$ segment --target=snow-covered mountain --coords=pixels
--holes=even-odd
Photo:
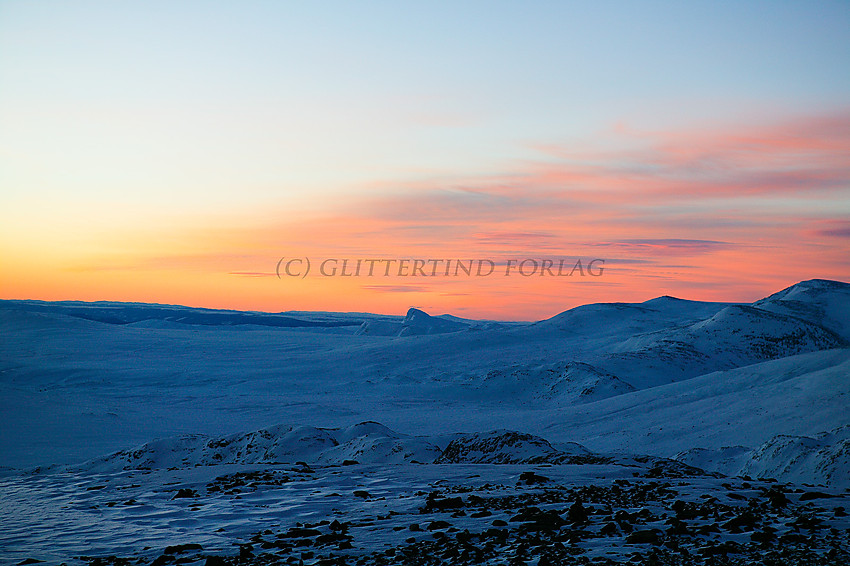
[[[562,462],[572,456],[587,456],[591,452],[579,444],[571,444],[569,453],[555,448],[546,440],[533,435],[506,430],[497,430],[482,433],[462,434],[453,439],[436,461],[436,463],[458,463],[525,464]]]
[[[402,322],[402,327],[398,336],[409,336],[427,334],[439,334],[459,331],[468,328],[467,324],[459,321],[446,318],[434,317],[416,308],[410,308]]]
[[[704,449],[692,449],[677,455],[675,459],[694,466],[712,469],[728,475],[744,475],[754,477],[777,478],[798,483],[817,484],[826,484],[836,488],[850,488],[850,426],[845,425],[838,428],[809,436],[791,435],[777,435],[754,449],[738,446],[714,450]]]
[[[73,467],[73,469],[99,473],[129,470],[163,469],[232,464],[273,464],[301,462],[318,465],[340,465],[346,463],[371,463],[394,464],[406,462],[433,462],[441,453],[439,448],[425,440],[397,433],[378,423],[364,422],[341,429],[322,429],[317,427],[280,425],[257,431],[217,437],[202,435],[186,435],[153,441],[132,449],[120,451]]]
[[[738,474],[749,475],[755,477],[780,477],[787,481],[803,483],[825,484],[841,488],[850,488],[850,426],[846,425],[833,430],[822,432],[812,437],[777,435],[754,451]]]
[[[446,315],[442,316],[432,316],[417,308],[410,308],[404,318],[399,321],[371,320],[365,320],[357,331],[357,335],[390,336],[406,336],[440,334],[460,331],[470,328],[470,323],[474,322]]]
[[[545,437],[557,445],[576,441],[597,452],[633,452],[668,458],[687,451],[741,446],[740,453],[754,451],[777,435],[810,436],[848,424],[847,314],[850,296],[846,282],[805,281],[752,304],[707,303],[664,296],[644,302],[585,305],[533,324],[482,323],[410,309],[405,317],[356,313],[233,313],[157,305],[4,301],[0,306],[0,407],[4,415],[0,465],[17,467],[76,463],[133,446],[148,446],[138,457],[167,459],[151,440],[189,435],[190,462],[203,463],[252,454],[261,461],[282,457],[292,444],[277,430],[277,445],[269,446],[239,431],[269,431],[274,423],[297,423],[317,437],[354,422],[376,420],[409,437],[372,432],[347,443],[331,435],[311,453],[298,443],[301,460],[332,462],[375,454],[382,462],[393,453],[401,461],[420,459],[416,437],[450,438],[459,431],[515,430]],[[229,439],[219,450],[204,446],[201,438]],[[288,319],[311,323],[305,326],[274,326]]]
[[[711,316],[729,304],[722,303],[690,301],[664,296],[641,303],[602,303],[579,306],[561,313],[551,318],[534,324],[532,328],[544,330],[558,330],[566,334],[597,338],[611,336],[618,338],[636,333],[644,333],[701,320]]]
[[[795,317],[817,325],[836,333],[846,341],[850,343],[850,284],[843,282],[815,279],[799,283],[754,303],[753,306],[765,310]]]
[[[714,371],[731,369],[786,356],[848,346],[847,341],[831,331],[810,322],[745,305],[726,306],[710,317],[686,326],[635,335],[612,347],[612,354],[605,356],[598,365],[640,389],[657,385],[657,376],[662,375],[669,381],[686,379]]]
[[[543,402],[550,406],[566,406],[593,402],[635,390],[635,388],[617,377],[587,363],[578,361],[570,361],[537,365],[514,364],[508,367],[490,370],[480,379],[476,381],[476,388],[481,395],[496,398],[507,396],[526,397],[536,402]]]
[[[171,327],[183,325],[196,326],[229,326],[252,325],[287,328],[318,327],[328,328],[358,326],[363,317],[359,315],[351,315],[343,313],[301,313],[295,316],[283,313],[246,312],[229,310],[186,307],[182,306],[138,303],[65,301],[55,302],[10,300],[2,301],[3,309],[50,314],[58,314],[115,325],[136,325],[146,327]]]

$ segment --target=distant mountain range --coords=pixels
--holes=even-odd
[[[0,449],[7,467],[101,461],[102,465],[202,464],[297,459],[328,464],[357,459],[379,462],[446,461],[445,449],[461,432],[468,435],[464,451],[494,430],[543,436],[554,454],[571,453],[570,445],[594,455],[644,454],[723,473],[775,476],[844,485],[850,416],[850,283],[806,280],[751,304],[698,302],[664,296],[641,303],[604,303],[579,306],[537,323],[501,323],[431,315],[413,307],[403,317],[360,313],[259,313],[131,303],[95,302],[0,301],[0,328],[5,339],[0,348],[0,403],[5,419]],[[355,421],[379,421],[388,425],[359,425],[345,433]],[[526,458],[502,448],[506,462]]]

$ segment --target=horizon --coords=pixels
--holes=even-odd
[[[666,295],[701,301],[751,302],[808,278],[850,281],[850,74],[850,4],[841,2],[665,5],[657,2],[541,3],[534,6],[437,3],[424,8],[380,3],[358,8],[339,1],[310,7],[269,2],[120,5],[96,0],[77,4],[5,2],[0,7],[0,196],[6,206],[0,229],[0,299],[140,302],[259,312],[313,311],[396,314],[413,305],[427,312],[490,320],[540,320],[581,304],[643,301]],[[486,276],[426,273],[422,266],[448,260],[488,262],[502,270]],[[346,275],[343,263],[409,261],[386,275]],[[313,261],[310,276],[286,276],[286,260]],[[583,268],[566,277],[550,267],[579,261]],[[332,259],[342,270],[326,276],[315,271]],[[508,269],[533,260],[534,276]],[[605,271],[585,272],[593,260]]]
[[[296,310],[278,311],[244,310],[181,304],[102,300],[87,301],[70,299],[56,301],[37,299],[3,298],[0,302],[32,302],[50,304],[70,303],[88,305],[93,305],[101,303],[110,304],[137,305],[157,307],[170,307],[200,310],[277,315],[320,314],[367,315],[392,316],[403,318],[405,314],[386,312],[348,311],[312,311]],[[584,303],[566,308],[539,319],[468,319],[466,320],[482,321],[528,323],[534,323],[553,318],[575,308],[597,304],[641,304],[658,299],[667,298],[689,302],[710,302],[734,304],[749,304],[802,284],[817,281],[850,285],[850,282],[844,281],[816,278],[807,280],[802,280],[749,301],[745,300],[731,301],[704,301],[668,295],[659,295],[644,300],[632,302],[619,301]],[[466,317],[458,317],[450,312],[428,312],[412,304],[404,312],[415,309],[436,317],[449,316],[466,319]]]

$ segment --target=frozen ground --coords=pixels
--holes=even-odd
[[[688,475],[647,466],[610,464],[514,465],[506,464],[356,465],[312,469],[301,465],[224,465],[187,468],[99,473],[66,471],[0,480],[4,509],[2,524],[5,563],[16,564],[31,558],[57,563],[124,564],[142,562],[189,564],[216,564],[212,556],[243,564],[530,564],[613,563],[634,560],[664,564],[706,564],[721,557],[731,564],[750,564],[772,556],[777,564],[846,564],[850,557],[850,521],[844,511],[850,504],[850,495],[835,490],[803,488],[771,482]]]
[[[191,563],[213,555],[248,564],[327,559],[366,563],[416,563],[420,554],[438,555],[443,562],[536,563],[542,554],[533,545],[564,545],[551,560],[628,560],[638,551],[645,560],[707,560],[715,552],[747,564],[747,556],[783,549],[840,563],[847,544],[846,508],[850,478],[850,284],[813,279],[749,305],[693,302],[664,296],[647,302],[586,305],[536,323],[498,323],[431,316],[415,309],[401,317],[338,313],[243,313],[139,304],[0,301],[0,512],[0,554],[5,565],[29,558],[68,563],[75,556],[160,560],[166,546],[191,543],[203,548],[172,553],[175,563]],[[465,494],[463,506],[434,513],[426,494],[439,490],[441,498],[467,493],[501,503],[501,515]],[[603,486],[587,523],[569,521],[569,510],[582,489]],[[629,491],[659,481],[645,503],[624,500],[611,491],[618,480],[629,481]],[[714,506],[700,515],[672,508],[676,499],[710,502]],[[618,509],[647,516],[625,516],[634,531],[652,531],[635,538],[614,518]],[[519,481],[520,474],[532,471],[552,481]],[[772,506],[776,488],[787,494],[788,505]],[[742,513],[741,505],[757,516],[723,526]],[[292,527],[315,531],[301,538],[286,535]],[[777,481],[731,479],[719,476],[771,478]],[[172,499],[184,487],[194,495]],[[423,532],[409,530],[417,517]],[[333,520],[348,527],[329,531]],[[450,526],[426,528],[444,519]]]

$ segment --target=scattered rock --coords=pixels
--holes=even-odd
[[[801,502],[822,498],[831,498],[835,497],[834,495],[818,491],[812,491],[803,493],[800,497]]]
[[[660,544],[660,540],[659,531],[655,529],[648,529],[644,530],[638,530],[633,532],[627,536],[625,542],[631,544],[651,544],[656,545]]]
[[[189,543],[185,544],[168,546],[164,549],[164,554],[179,554],[187,551],[194,550],[202,550],[202,545],[195,543]]]
[[[192,498],[197,497],[197,493],[195,490],[188,488],[180,488],[172,498],[172,500],[182,498]]]
[[[534,485],[539,484],[546,483],[551,480],[545,476],[539,475],[532,471],[527,471],[520,474],[520,482],[524,483],[528,485]]]

